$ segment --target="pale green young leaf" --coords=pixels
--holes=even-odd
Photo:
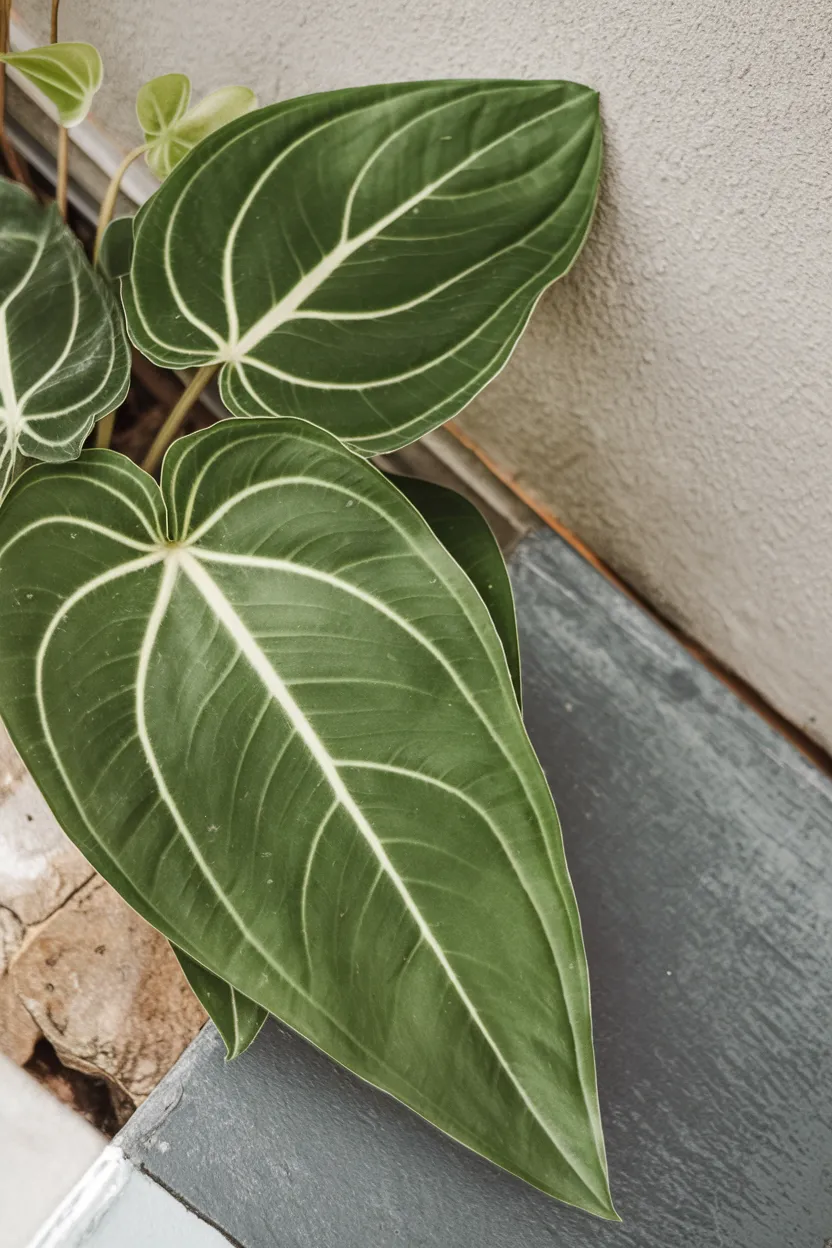
[[[169,73],[152,79],[140,88],[136,100],[136,111],[139,124],[148,143],[158,141],[187,111],[191,96],[191,82],[187,75],[179,73]]]
[[[254,1042],[269,1013],[173,944],[173,950],[192,989],[219,1032],[225,1045],[227,1059],[232,1060],[239,1056]]]
[[[174,443],[164,462],[161,487],[119,454],[93,450],[60,471],[34,467],[17,480],[0,511],[0,715],[56,816],[94,866],[183,952],[369,1081],[393,1094],[454,1137],[560,1199],[612,1218],[594,1070],[587,973],[578,917],[552,798],[524,730],[504,653],[483,600],[416,511],[379,472],[328,434],[302,421],[225,421]]]
[[[189,151],[207,136],[229,122],[251,111],[256,105],[256,96],[249,88],[237,86],[223,87],[211,93],[192,108],[188,107],[191,96],[191,81],[183,74],[167,74],[152,80],[141,88],[137,98],[137,114],[147,145],[146,159],[150,169],[163,181]]]
[[[216,89],[188,110],[177,124],[176,131],[180,141],[188,150],[210,134],[232,121],[251,112],[256,108],[257,98],[254,92],[248,87],[232,85]]]
[[[57,462],[76,458],[94,422],[119,405],[129,387],[130,361],[121,313],[104,281],[92,271],[75,236],[64,226],[54,206],[44,209],[24,188],[0,179],[0,496],[8,485],[18,453],[39,460]]]
[[[103,69],[101,58],[96,48],[84,42],[64,42],[36,48],[24,52],[8,53],[0,57],[7,64],[21,73],[38,88],[57,108],[60,123],[67,128],[76,125],[85,119],[102,81]]]
[[[485,81],[417,83],[343,90],[281,103],[247,115],[207,138],[171,175],[143,212],[125,304],[132,338],[156,363],[176,367],[221,363],[220,390],[227,407],[238,416],[299,416],[322,425],[365,455],[401,447],[455,415],[504,366],[542,290],[566,272],[580,251],[592,218],[602,160],[597,93],[573,83]]]

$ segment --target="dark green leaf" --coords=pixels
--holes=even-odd
[[[520,661],[513,593],[505,564],[497,542],[487,522],[477,508],[458,492],[434,483],[404,476],[387,474],[389,479],[419,511],[438,539],[469,577],[485,603],[504,648],[518,702],[522,706]],[[255,1038],[267,1013],[179,951],[175,950],[188,980],[223,1037],[229,1058],[239,1056]]]
[[[95,450],[62,469],[33,468],[17,480],[0,511],[0,715],[61,824],[98,870],[181,950],[369,1081],[385,1089],[469,1146],[565,1201],[611,1218],[593,1057],[587,975],[579,921],[551,795],[524,730],[501,644],[479,593],[412,506],[379,472],[324,432],[304,422],[228,421],[176,442],[164,461],[161,488],[122,456]]]
[[[103,235],[97,261],[97,269],[110,286],[117,286],[118,282],[129,274],[133,251],[133,217],[119,217],[110,222]]]
[[[225,1044],[227,1059],[231,1060],[241,1055],[252,1043],[261,1029],[268,1015],[266,1011],[174,945],[171,946],[190,985],[219,1032]]]
[[[602,159],[597,95],[583,86],[560,82],[473,81],[411,84],[344,90],[291,101],[249,114],[206,139],[175,169],[141,216],[130,287],[124,291],[131,338],[156,363],[177,367],[222,363],[221,394],[230,411],[242,416],[301,416],[325,427],[366,455],[402,446],[455,415],[503,367],[541,292],[571,266],[589,229]]]
[[[434,483],[400,475],[388,478],[420,512],[442,544],[472,581],[488,609],[503,647],[519,704],[522,708],[521,670],[514,599],[508,572],[497,541],[488,524],[478,509],[463,496],[455,491]]]
[[[125,396],[129,385],[129,355],[121,317],[107,286],[91,269],[76,239],[62,223],[54,206],[44,210],[24,188],[0,179],[0,495],[9,483],[17,454],[55,463],[76,457],[95,421],[118,406]]]

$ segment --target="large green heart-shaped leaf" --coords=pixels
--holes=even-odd
[[[130,284],[123,289],[131,337],[153,361],[174,367],[222,363],[221,393],[229,409],[239,416],[301,416],[322,425],[366,455],[400,447],[453,416],[503,367],[541,292],[571,266],[590,228],[602,157],[597,95],[576,84],[498,81],[413,84],[343,90],[279,104],[250,114],[209,137],[177,167],[140,216]]]
[[[232,120],[251,111],[256,105],[256,96],[250,88],[238,86],[221,87],[212,92],[192,108],[188,107],[191,96],[191,82],[185,74],[171,73],[153,79],[140,89],[137,99],[137,114],[147,146],[146,157],[148,165],[160,180],[164,180],[189,151],[207,136]]]
[[[469,577],[483,599],[504,649],[518,701],[522,696],[517,628],[512,588],[499,546],[486,520],[472,503],[455,491],[431,482],[404,476],[389,476],[390,480],[418,510],[442,544]],[[174,947],[185,975],[222,1036],[229,1059],[239,1056],[255,1039],[266,1018],[265,1011]]]
[[[103,69],[100,55],[94,46],[81,42],[63,42],[0,56],[0,60],[17,70],[42,91],[56,107],[61,125],[69,127],[79,124],[86,118],[94,97],[102,83]]]
[[[43,209],[23,188],[0,179],[0,495],[9,483],[17,454],[52,462],[76,458],[95,420],[117,407],[128,391],[130,371],[129,353],[120,313],[106,285],[91,269],[75,237],[66,229],[54,207]]]
[[[326,433],[303,422],[228,422],[178,441],[164,460],[162,486],[112,451],[87,452],[72,466],[31,469],[15,484],[0,511],[0,713],[31,772],[65,828],[98,870],[181,950],[342,1062],[481,1153],[565,1201],[612,1218],[594,1073],[587,976],[579,922],[552,800],[522,724],[504,653],[482,599],[415,510],[383,476]]]

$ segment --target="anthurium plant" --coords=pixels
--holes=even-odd
[[[61,825],[95,867],[169,942],[235,1056],[272,1012],[346,1067],[395,1096],[459,1141],[561,1200],[613,1219],[595,1077],[586,960],[555,807],[522,722],[515,614],[506,570],[489,528],[467,501],[442,487],[382,475],[370,457],[403,446],[457,414],[505,364],[541,293],[572,266],[590,227],[602,159],[596,93],[570,82],[442,81],[338,90],[259,108],[246,88],[225,88],[192,107],[188,79],[171,73],[142,87],[137,104],[142,141],[126,158],[103,205],[94,269],[56,210],[7,180],[0,187],[0,714]],[[129,384],[128,340],[154,362],[193,377],[142,467],[107,448],[110,427]],[[54,45],[6,58],[50,96],[64,125],[82,120],[100,80],[100,58],[87,45]],[[135,218],[109,222],[123,170],[143,155],[162,183]],[[201,432],[177,438],[184,414],[213,377],[230,417]]]

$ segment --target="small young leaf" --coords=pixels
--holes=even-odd
[[[251,111],[256,105],[256,95],[247,87],[231,86],[217,89],[192,108],[188,108],[191,95],[191,84],[187,76],[173,73],[153,79],[141,88],[137,98],[137,114],[147,145],[146,161],[152,170],[162,181],[195,145],[207,136],[227,123]]]
[[[187,75],[179,73],[171,73],[156,77],[145,84],[139,90],[136,101],[136,111],[139,124],[148,143],[156,142],[186,113],[191,97],[191,83]]]
[[[431,482],[399,475],[388,477],[391,481],[420,512],[438,539],[468,576],[484,601],[502,643],[518,702],[522,706],[521,671],[516,616],[512,587],[503,557],[493,532],[477,507],[456,491]]]
[[[501,644],[480,595],[410,503],[376,469],[306,421],[225,421],[174,443],[164,461],[161,486],[119,454],[92,450],[60,471],[36,466],[17,480],[0,510],[0,715],[41,790],[69,835],[126,900],[191,958],[459,1140],[560,1199],[612,1219],[592,1048],[587,972],[577,911],[552,798],[524,730]]]
[[[8,485],[17,453],[52,463],[76,458],[94,422],[119,405],[128,391],[130,361],[121,313],[104,281],[92,271],[75,237],[64,225],[53,205],[44,210],[25,189],[0,179],[0,496]]]
[[[342,90],[289,101],[246,115],[200,143],[186,163],[174,171],[143,211],[125,303],[132,340],[156,363],[177,368],[221,363],[220,386],[225,405],[237,416],[296,416],[323,426],[366,456],[401,447],[457,414],[505,364],[543,290],[570,269],[589,230],[598,187],[602,148],[597,94],[571,82],[468,81],[401,84]]]
[[[232,1060],[242,1054],[256,1038],[268,1016],[268,1012],[175,946],[171,946],[192,989],[215,1025],[225,1043],[227,1060]]]
[[[102,82],[103,70],[101,58],[96,48],[85,42],[65,42],[40,47],[24,52],[4,54],[0,59],[20,72],[42,91],[57,109],[60,122],[64,127],[71,127],[83,121],[88,114],[92,101]]]

